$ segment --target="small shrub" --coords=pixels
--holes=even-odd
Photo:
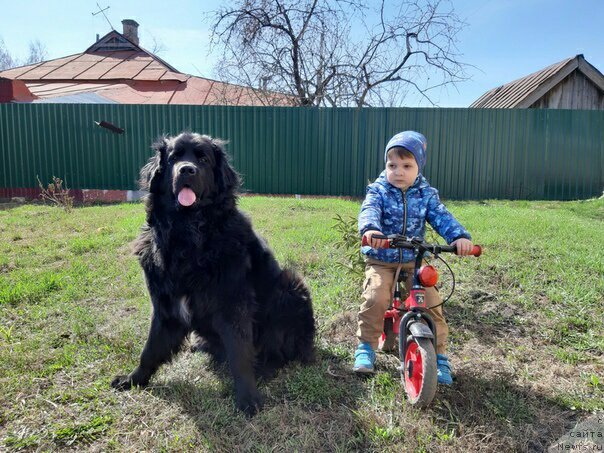
[[[4,338],[7,343],[11,343],[13,340],[13,332],[14,324],[9,327],[5,327],[0,325],[0,336]]]
[[[67,213],[72,211],[74,199],[70,194],[70,189],[63,187],[63,180],[53,175],[53,181],[45,188],[39,178],[37,178],[41,192],[40,196],[42,200],[63,208]]]
[[[334,228],[340,235],[340,239],[334,244],[344,251],[344,261],[340,261],[336,263],[349,271],[353,276],[361,278],[364,274],[365,264],[362,254],[360,253],[361,239],[357,229],[357,220],[352,217],[344,218],[336,214]],[[426,225],[425,241],[432,243],[443,243],[443,241],[437,233],[428,225]]]
[[[588,385],[592,387],[593,389],[598,390],[604,390],[604,382],[601,382],[600,378],[595,374],[593,374],[593,373],[589,375],[588,381]]]
[[[364,273],[365,264],[362,256],[360,252],[361,240],[357,228],[357,220],[351,216],[346,219],[339,215],[336,215],[334,229],[340,234],[340,238],[335,244],[338,248],[344,250],[344,260],[336,263],[343,267],[356,277],[362,277]]]

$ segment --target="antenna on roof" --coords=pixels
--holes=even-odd
[[[203,78],[203,76],[201,72],[197,67],[195,64],[191,63],[194,68],[196,69],[199,74],[199,76]]]
[[[99,11],[95,12],[92,13],[93,16],[98,15],[96,14],[102,13],[112,30],[116,31],[115,30],[115,29],[105,14],[104,11],[108,10],[110,7],[108,6],[105,8],[103,10],[97,1],[97,6],[99,9]]]

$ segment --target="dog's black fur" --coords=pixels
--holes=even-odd
[[[248,218],[236,208],[240,178],[229,164],[222,141],[194,133],[183,133],[175,137],[164,137],[154,144],[155,154],[141,170],[141,186],[150,192],[146,202],[147,220],[134,247],[144,272],[153,307],[150,331],[137,368],[128,376],[117,376],[112,383],[113,388],[125,390],[134,385],[145,386],[160,365],[169,361],[180,349],[186,337],[194,331],[202,340],[202,349],[210,353],[216,361],[227,361],[233,375],[237,406],[251,416],[262,407],[262,399],[256,385],[256,375],[269,375],[289,361],[296,360],[306,363],[313,359],[315,326],[309,290],[298,275],[291,271],[281,269],[267,246],[255,233]],[[188,186],[195,194],[195,202],[189,207],[178,202],[178,193]]]

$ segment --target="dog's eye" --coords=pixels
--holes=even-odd
[[[201,162],[204,163],[208,163],[208,158],[205,156],[201,156],[197,159]]]

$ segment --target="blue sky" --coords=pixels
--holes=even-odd
[[[454,11],[468,24],[459,37],[458,49],[462,55],[461,60],[476,67],[469,70],[471,80],[441,93],[437,104],[442,107],[466,107],[488,90],[580,53],[595,67],[604,73],[604,0],[453,0]],[[213,56],[208,54],[209,24],[202,15],[222,3],[217,0],[193,1],[119,0],[102,0],[98,4],[111,7],[105,12],[116,30],[122,31],[121,19],[135,19],[140,24],[139,33],[142,47],[150,48],[153,36],[167,48],[158,55],[182,72],[213,78]],[[102,14],[92,15],[98,9],[96,1],[82,0],[77,2],[62,0],[24,0],[20,1],[0,0],[0,37],[14,57],[23,58],[27,55],[29,42],[37,38],[46,46],[50,59],[82,52],[94,42],[97,34],[103,35],[111,30]],[[410,99],[409,107],[418,106]]]

